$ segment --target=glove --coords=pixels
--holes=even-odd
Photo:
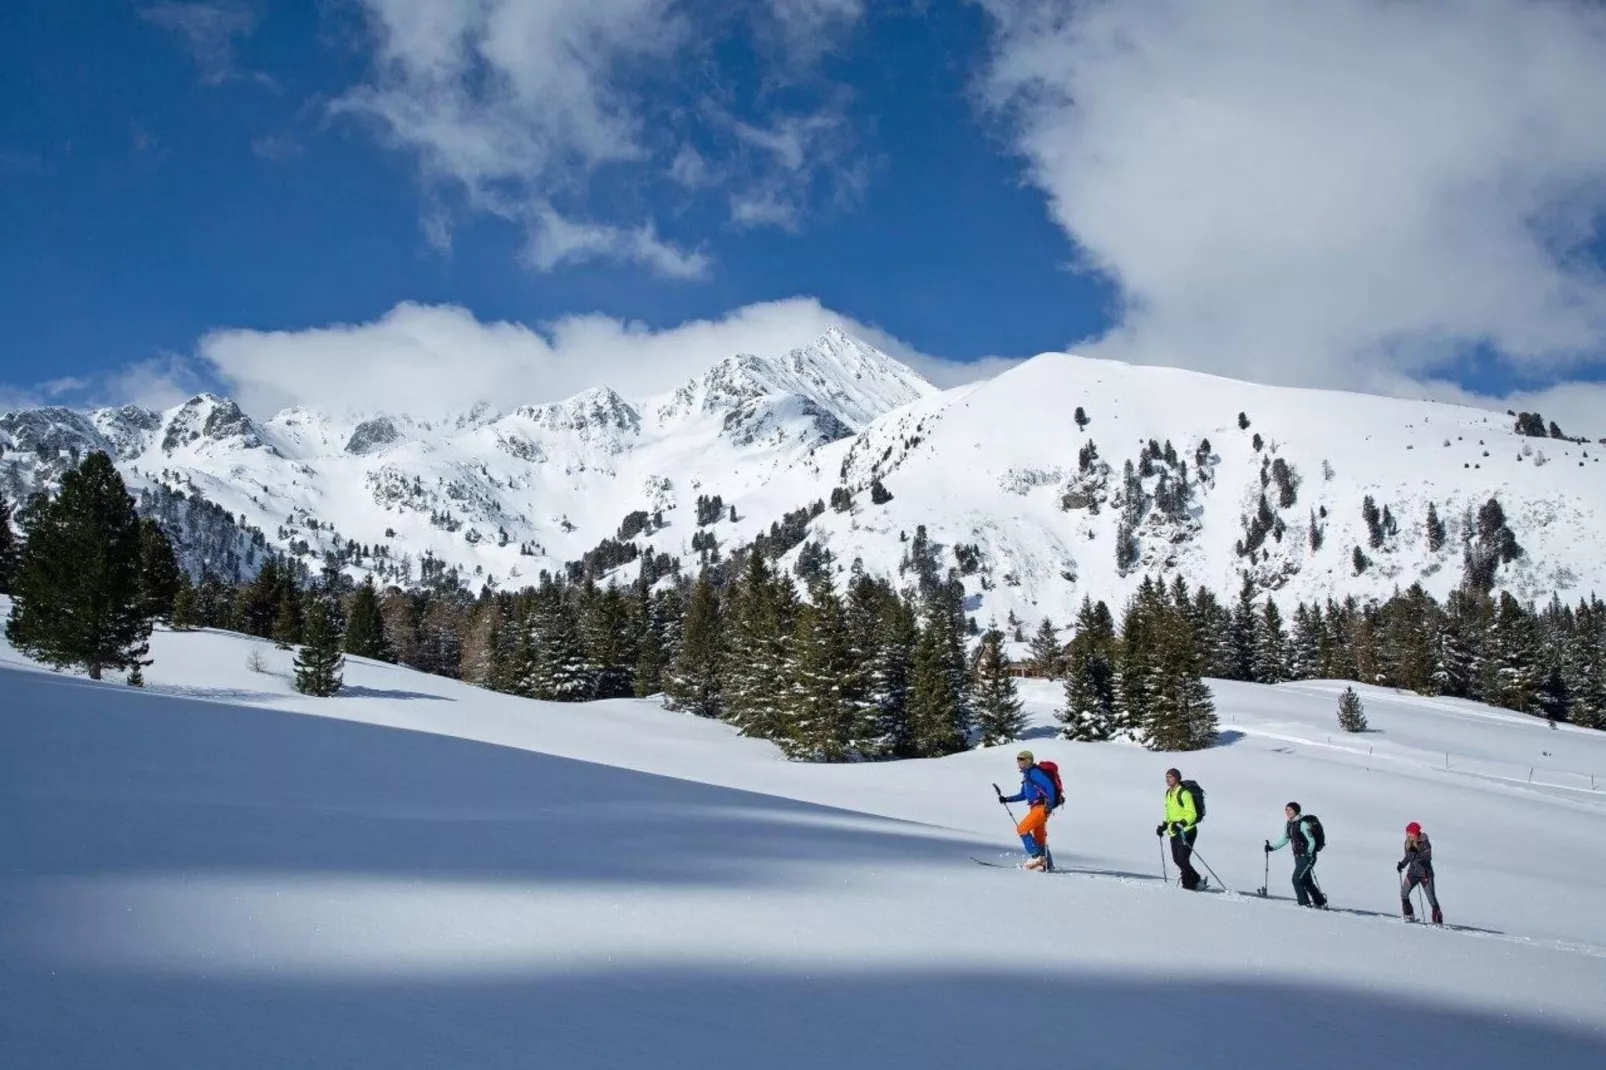
[[[1397,873],[1402,872],[1405,867],[1406,863],[1402,861],[1397,864]]]
[[[1269,840],[1263,842],[1263,849],[1264,853],[1268,854],[1272,852],[1272,849],[1269,843]]]
[[[1162,822],[1162,823],[1156,826],[1156,835],[1161,836],[1165,834],[1166,830],[1166,824]]]
[[[1007,805],[1005,798],[999,794],[997,801],[1001,804]]]

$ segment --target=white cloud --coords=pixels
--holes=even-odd
[[[706,275],[710,261],[702,252],[686,252],[659,239],[651,224],[625,228],[611,225],[581,223],[567,219],[548,209],[540,212],[531,232],[525,258],[541,271],[549,271],[561,264],[599,259],[608,259],[639,263],[648,266],[657,274],[670,278],[693,279]]]
[[[370,118],[392,146],[415,153],[429,182],[461,189],[471,206],[524,224],[530,233],[528,261],[544,270],[573,259],[612,256],[638,262],[677,278],[700,274],[707,262],[698,254],[682,254],[641,224],[624,227],[568,222],[555,205],[560,196],[582,188],[597,167],[646,157],[637,100],[625,89],[632,64],[666,61],[686,40],[685,26],[670,0],[483,0],[477,3],[444,4],[431,0],[361,0],[375,39],[374,80],[339,99],[335,111]],[[433,247],[449,245],[448,219],[434,200],[424,227]]]
[[[89,404],[100,406],[118,406],[129,404],[160,410],[179,404],[210,386],[190,361],[175,354],[165,354],[121,367],[87,388],[84,397]]]
[[[828,186],[833,190],[832,200],[848,200],[863,187],[863,170],[847,161],[854,142],[838,101],[826,108],[810,114],[774,116],[768,124],[760,125],[732,120],[729,129],[746,151],[747,164],[739,169],[743,177],[730,199],[730,220],[739,227],[771,226],[795,231],[817,188]]]
[[[688,189],[694,189],[710,184],[713,180],[710,167],[706,159],[695,149],[688,145],[680,148],[670,166],[669,175],[674,182]]]
[[[729,184],[733,201],[771,204],[771,211],[739,215],[738,224],[796,226],[821,178],[837,171],[848,141],[837,89],[813,112],[777,115],[776,97],[798,111],[796,89],[810,80],[809,65],[860,18],[861,0],[776,0],[734,13],[673,0],[487,0],[450,4],[429,0],[359,0],[374,49],[372,77],[335,102],[334,112],[368,120],[390,146],[416,156],[427,183],[424,229],[432,247],[449,249],[451,217],[443,192],[461,193],[468,210],[501,217],[528,230],[526,262],[545,271],[576,258],[565,251],[634,262],[672,277],[695,277],[707,268],[708,254],[687,252],[625,208],[596,219],[595,185],[617,179],[632,186],[632,197],[666,179],[687,191]],[[773,65],[755,90],[712,59],[709,41],[751,31],[763,38],[759,23],[779,28],[786,63]],[[700,132],[699,148],[727,150],[732,159],[710,158],[691,145]],[[861,176],[845,166],[836,199]],[[688,86],[707,97],[684,100]],[[704,73],[693,80],[681,73],[693,67]]]
[[[786,59],[798,63],[810,63],[830,49],[837,35],[860,19],[866,10],[864,0],[766,0],[764,6],[779,31],[779,43]]]
[[[210,333],[199,343],[197,357],[206,374],[252,413],[263,417],[293,403],[333,412],[382,409],[430,416],[488,401],[503,408],[561,399],[605,383],[632,397],[670,389],[728,355],[743,352],[774,356],[813,340],[830,326],[839,326],[928,374],[935,369],[951,382],[956,366],[922,354],[885,332],[826,309],[813,299],[799,298],[746,306],[715,320],[696,320],[659,331],[604,315],[571,315],[536,328],[509,322],[480,323],[468,310],[451,306],[399,305],[375,321],[296,331],[227,330]]]
[[[206,83],[217,84],[239,76],[235,61],[236,41],[252,36],[261,18],[253,5],[232,0],[222,2],[163,2],[152,4],[139,10],[141,18],[179,37],[191,53]],[[252,75],[260,80],[267,81],[264,75]]]
[[[1470,345],[1489,345],[1531,374],[1556,373],[1606,353],[1606,277],[1580,252],[1606,207],[1606,8],[1579,0],[1215,0],[1207,5],[1186,0],[982,0],[996,21],[995,53],[982,86],[987,101],[1009,118],[1032,180],[1047,193],[1054,220],[1077,241],[1087,262],[1118,282],[1126,304],[1120,326],[1085,352],[1143,362],[1181,364],[1260,380],[1369,388],[1392,374],[1421,378]]]

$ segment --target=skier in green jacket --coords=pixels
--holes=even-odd
[[[1170,834],[1172,858],[1179,869],[1182,887],[1188,890],[1197,890],[1205,881],[1190,863],[1198,832],[1198,810],[1191,791],[1183,786],[1179,769],[1173,768],[1166,771],[1165,819],[1156,829],[1157,836]]]

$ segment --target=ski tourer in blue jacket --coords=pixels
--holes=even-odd
[[[1025,802],[1029,805],[1028,813],[1016,825],[1028,858],[1025,867],[1032,869],[1045,869],[1048,865],[1046,822],[1055,797],[1055,789],[1050,775],[1036,764],[1032,751],[1022,751],[1017,756],[1017,766],[1022,776],[1021,790],[1013,796],[999,796],[1000,803]]]

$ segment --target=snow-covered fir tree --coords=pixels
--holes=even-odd
[[[341,649],[341,638],[338,623],[328,604],[322,598],[313,601],[307,613],[302,644],[294,660],[294,686],[297,691],[315,697],[328,697],[337,694],[341,688],[344,659]]]
[[[355,656],[381,660],[386,660],[388,651],[378,597],[373,581],[369,578],[359,585],[353,595],[347,615],[347,626],[344,640],[346,653]]]
[[[793,621],[797,600],[791,577],[774,573],[761,553],[753,549],[742,560],[741,578],[730,593],[725,623],[725,657],[721,671],[723,716],[747,736],[776,739],[782,735],[784,708],[780,683],[785,679],[791,656]]]
[[[593,696],[596,682],[579,631],[574,607],[557,582],[549,578],[536,593],[526,626],[531,655],[526,674],[520,685],[520,692],[531,697],[553,701],[582,701]]]
[[[1063,706],[1058,714],[1065,739],[1090,742],[1110,740],[1115,733],[1116,663],[1114,626],[1111,614],[1103,601],[1095,604],[1085,595],[1075,621],[1075,631],[1067,650]]]
[[[706,571],[692,587],[681,629],[679,648],[673,656],[663,681],[663,689],[671,707],[707,717],[717,717],[722,715],[722,669],[725,662],[724,641],[720,596]]]
[[[1028,725],[1004,649],[1004,635],[995,626],[983,633],[978,652],[974,687],[977,725],[983,745],[996,745],[1011,742],[1021,737]]]
[[[1064,670],[1064,651],[1058,636],[1058,632],[1051,618],[1044,617],[1032,638],[1029,650],[1030,664],[1034,673],[1039,677],[1052,679],[1062,677]]]
[[[1202,678],[1203,659],[1190,624],[1182,613],[1168,603],[1150,610],[1149,637],[1153,645],[1153,666],[1148,689],[1149,706],[1143,725],[1143,742],[1151,749],[1161,751],[1191,751],[1213,746],[1217,739],[1218,723],[1210,690]]]
[[[1275,600],[1268,598],[1261,612],[1255,638],[1255,647],[1252,670],[1254,679],[1264,684],[1275,684],[1290,679],[1288,641],[1281,614]]]
[[[784,679],[784,711],[775,737],[789,756],[838,763],[863,752],[859,733],[867,726],[864,665],[852,646],[842,602],[827,581],[813,587],[810,600],[796,611],[792,644]]]
[[[1344,731],[1354,733],[1364,732],[1367,728],[1367,722],[1362,701],[1353,688],[1346,688],[1340,695],[1338,703],[1338,719],[1340,726]]]

